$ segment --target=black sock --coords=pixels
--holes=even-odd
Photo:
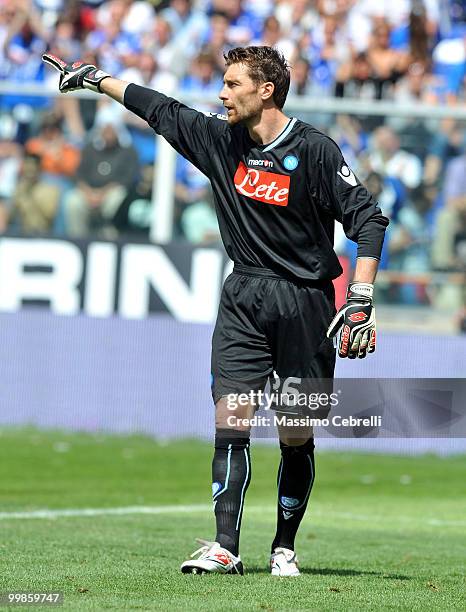
[[[215,541],[235,555],[238,555],[240,528],[245,495],[250,482],[251,473],[249,447],[250,438],[248,432],[235,432],[231,430],[217,430],[215,441],[215,451],[212,466],[212,488],[217,530]]]
[[[278,494],[277,521],[277,530],[272,546],[272,552],[277,547],[282,547],[293,550],[296,533],[306,510],[308,499],[313,485],[315,472],[314,455],[314,441],[311,437],[305,444],[298,446],[288,446],[280,442],[282,458],[280,463],[277,480]]]

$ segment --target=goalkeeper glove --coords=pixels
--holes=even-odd
[[[339,357],[364,358],[367,352],[371,353],[375,351],[376,339],[376,333],[375,310],[372,304],[373,285],[369,283],[351,282],[348,286],[346,298],[346,302],[340,309],[332,321],[327,332],[327,337],[333,338],[341,329],[339,347]]]
[[[68,64],[56,56],[51,54],[46,53],[42,55],[42,60],[50,65],[60,72],[59,90],[64,93],[81,89],[88,89],[101,94],[100,83],[106,78],[112,76],[96,68],[96,66],[78,61],[71,64]]]

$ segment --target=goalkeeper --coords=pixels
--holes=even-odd
[[[343,358],[362,358],[375,350],[375,315],[372,302],[373,288],[387,222],[371,195],[352,172],[334,141],[311,126],[282,112],[290,84],[289,68],[283,56],[270,47],[235,48],[227,53],[223,88],[219,94],[227,116],[200,113],[161,93],[113,78],[92,65],[77,62],[70,65],[47,53],[42,58],[60,72],[60,92],[84,88],[110,96],[143,119],[210,179],[223,242],[235,268],[224,284],[212,344],[212,392],[216,410],[215,449],[212,466],[212,487],[217,531],[214,542],[203,541],[196,557],[182,563],[183,573],[244,573],[238,549],[244,500],[251,476],[249,419],[254,414],[255,402],[230,404],[238,394],[260,391],[275,373],[281,382],[291,380],[295,383],[334,378],[335,352],[332,338],[339,334],[338,354]],[[270,572],[278,576],[299,576],[294,540],[305,512],[315,477],[313,429],[279,426],[281,457],[278,479],[277,528],[271,547]],[[349,284],[346,303],[336,314],[332,282],[342,271],[332,245],[335,219],[341,222],[347,236],[358,244],[358,256],[353,281]]]

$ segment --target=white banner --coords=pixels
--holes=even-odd
[[[153,312],[166,312],[182,322],[212,323],[215,319],[223,280],[231,271],[232,265],[221,248],[196,248],[189,245],[171,244],[165,245],[75,241],[58,239],[5,237],[0,240],[0,312],[16,312],[29,305],[42,306],[54,313],[64,315],[75,315],[81,312],[94,317],[110,317],[116,315],[130,319],[143,319]]]

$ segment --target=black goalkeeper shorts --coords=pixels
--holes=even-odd
[[[335,312],[335,299],[333,283],[329,281],[317,281],[300,284],[283,279],[270,270],[235,264],[233,272],[225,281],[221,297],[217,319],[212,341],[212,393],[215,404],[223,396],[263,390],[269,378],[275,372],[280,378],[295,377],[308,380],[333,378],[335,363],[335,350],[332,340],[326,337],[326,332]]]

